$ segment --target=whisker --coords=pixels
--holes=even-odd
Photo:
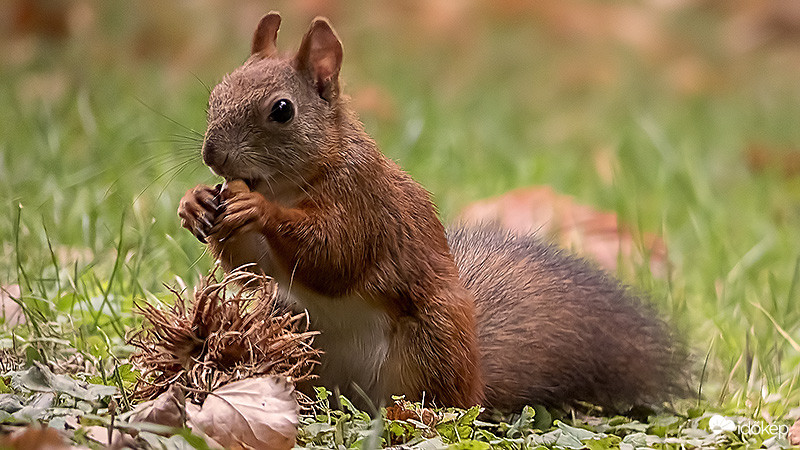
[[[184,170],[185,167],[192,163],[190,161],[183,161],[169,168],[164,172],[156,177],[147,184],[133,200],[136,201],[152,186],[158,181],[167,175],[171,172],[176,172],[176,175],[173,175],[168,181],[174,180],[175,176]]]
[[[197,81],[204,87],[209,95],[211,94],[212,88],[207,84],[196,74],[194,72],[190,72],[191,74],[195,79]]]
[[[173,170],[181,165],[193,163],[194,155],[187,152],[164,152],[151,155],[143,158],[136,162],[131,166],[130,170],[126,171],[125,175],[133,175],[155,167],[170,161],[176,161],[178,162],[166,171]],[[117,185],[122,181],[124,176],[120,176],[107,187],[102,198],[107,198]]]
[[[155,198],[160,199],[162,195],[166,192],[167,187],[189,166],[189,164],[185,164],[175,171],[172,176],[167,179],[166,183],[164,183],[162,189]],[[190,174],[194,173],[198,169],[202,166],[196,166],[190,170]]]
[[[204,137],[203,135],[194,134],[190,134],[172,133],[170,136],[184,139],[189,140],[193,142],[202,142]]]
[[[152,107],[146,103],[138,97],[135,97],[138,102],[151,111],[157,114],[163,118],[193,134],[193,135],[202,136],[202,134],[195,130],[181,123],[161,112]]]
[[[276,195],[273,185],[272,186],[273,177],[271,174],[270,176],[266,178],[266,182],[267,186],[271,192],[273,197],[277,196]]]
[[[200,153],[200,152],[196,147],[192,146],[179,146],[181,147],[176,147],[176,153],[183,156],[183,155],[187,155],[193,158],[198,157],[199,157]]]
[[[319,191],[313,186],[307,185],[310,188],[311,192],[307,190],[302,182],[303,178],[297,169],[291,166],[288,167],[294,174],[296,176],[291,176],[283,171],[275,168],[277,165],[273,163],[269,157],[258,152],[253,151],[250,151],[242,153],[248,156],[251,161],[272,167],[284,178],[290,182],[308,197],[317,207],[321,207],[313,193],[317,195],[321,195]],[[274,195],[274,190],[270,184],[270,187]]]
[[[198,147],[202,144],[202,140],[196,137],[182,136],[175,136],[170,138],[164,139],[151,139],[143,141],[143,143],[148,145],[165,143],[172,144],[190,144],[194,145]]]
[[[179,162],[188,162],[194,159],[194,154],[189,152],[188,150],[184,150],[177,152],[169,152],[156,154],[143,158],[134,164],[132,168],[143,168],[154,167],[158,164],[175,160]],[[156,164],[149,164],[154,163]]]

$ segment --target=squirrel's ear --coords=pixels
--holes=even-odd
[[[281,20],[280,14],[274,10],[262,17],[259,23],[253,37],[251,49],[251,55],[257,54],[264,58],[273,57],[277,52],[277,47],[276,45],[277,35]]]
[[[339,84],[338,77],[342,62],[343,54],[342,45],[337,35],[326,18],[319,17],[313,20],[309,30],[304,37],[294,61],[296,69],[309,74],[316,86],[319,94],[322,98],[329,102],[335,99],[339,93]]]

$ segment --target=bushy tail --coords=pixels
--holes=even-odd
[[[660,316],[624,285],[586,261],[531,237],[514,236],[492,228],[458,228],[449,230],[448,239],[463,282],[476,298],[478,333],[487,402],[490,406],[503,410],[517,410],[527,404],[561,405],[580,400],[614,409],[663,401],[674,395],[686,392],[686,353]]]

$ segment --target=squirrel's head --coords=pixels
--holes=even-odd
[[[339,91],[338,77],[343,55],[341,42],[326,18],[316,18],[305,35],[295,56],[284,57],[277,55],[276,38],[281,19],[279,13],[271,12],[261,19],[254,34],[250,57],[243,65],[228,75],[212,91],[209,102],[208,123],[202,150],[203,160],[213,171],[229,180],[242,179],[254,190],[258,190],[267,196],[292,184],[302,187],[303,180],[314,175],[328,155],[338,115]]]

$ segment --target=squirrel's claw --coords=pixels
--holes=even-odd
[[[207,238],[207,234],[201,229],[197,228],[193,228],[192,231],[194,235],[200,242],[204,244],[208,243]]]
[[[191,231],[194,236],[202,243],[208,243],[208,238],[211,230],[221,211],[220,198],[220,188],[200,185],[188,191],[181,201],[178,210],[178,214],[181,218],[181,225],[185,228]]]
[[[213,224],[209,218],[207,213],[205,213],[201,215],[198,219],[204,226],[206,230],[210,230],[213,226]]]
[[[253,193],[246,189],[245,183],[237,180],[228,184],[228,187],[234,186],[230,191],[223,190],[223,195],[230,195],[225,201],[221,202],[213,225],[208,231],[208,236],[213,236],[221,242],[225,241],[233,235],[262,228],[264,219],[268,214],[264,197],[257,193]]]

